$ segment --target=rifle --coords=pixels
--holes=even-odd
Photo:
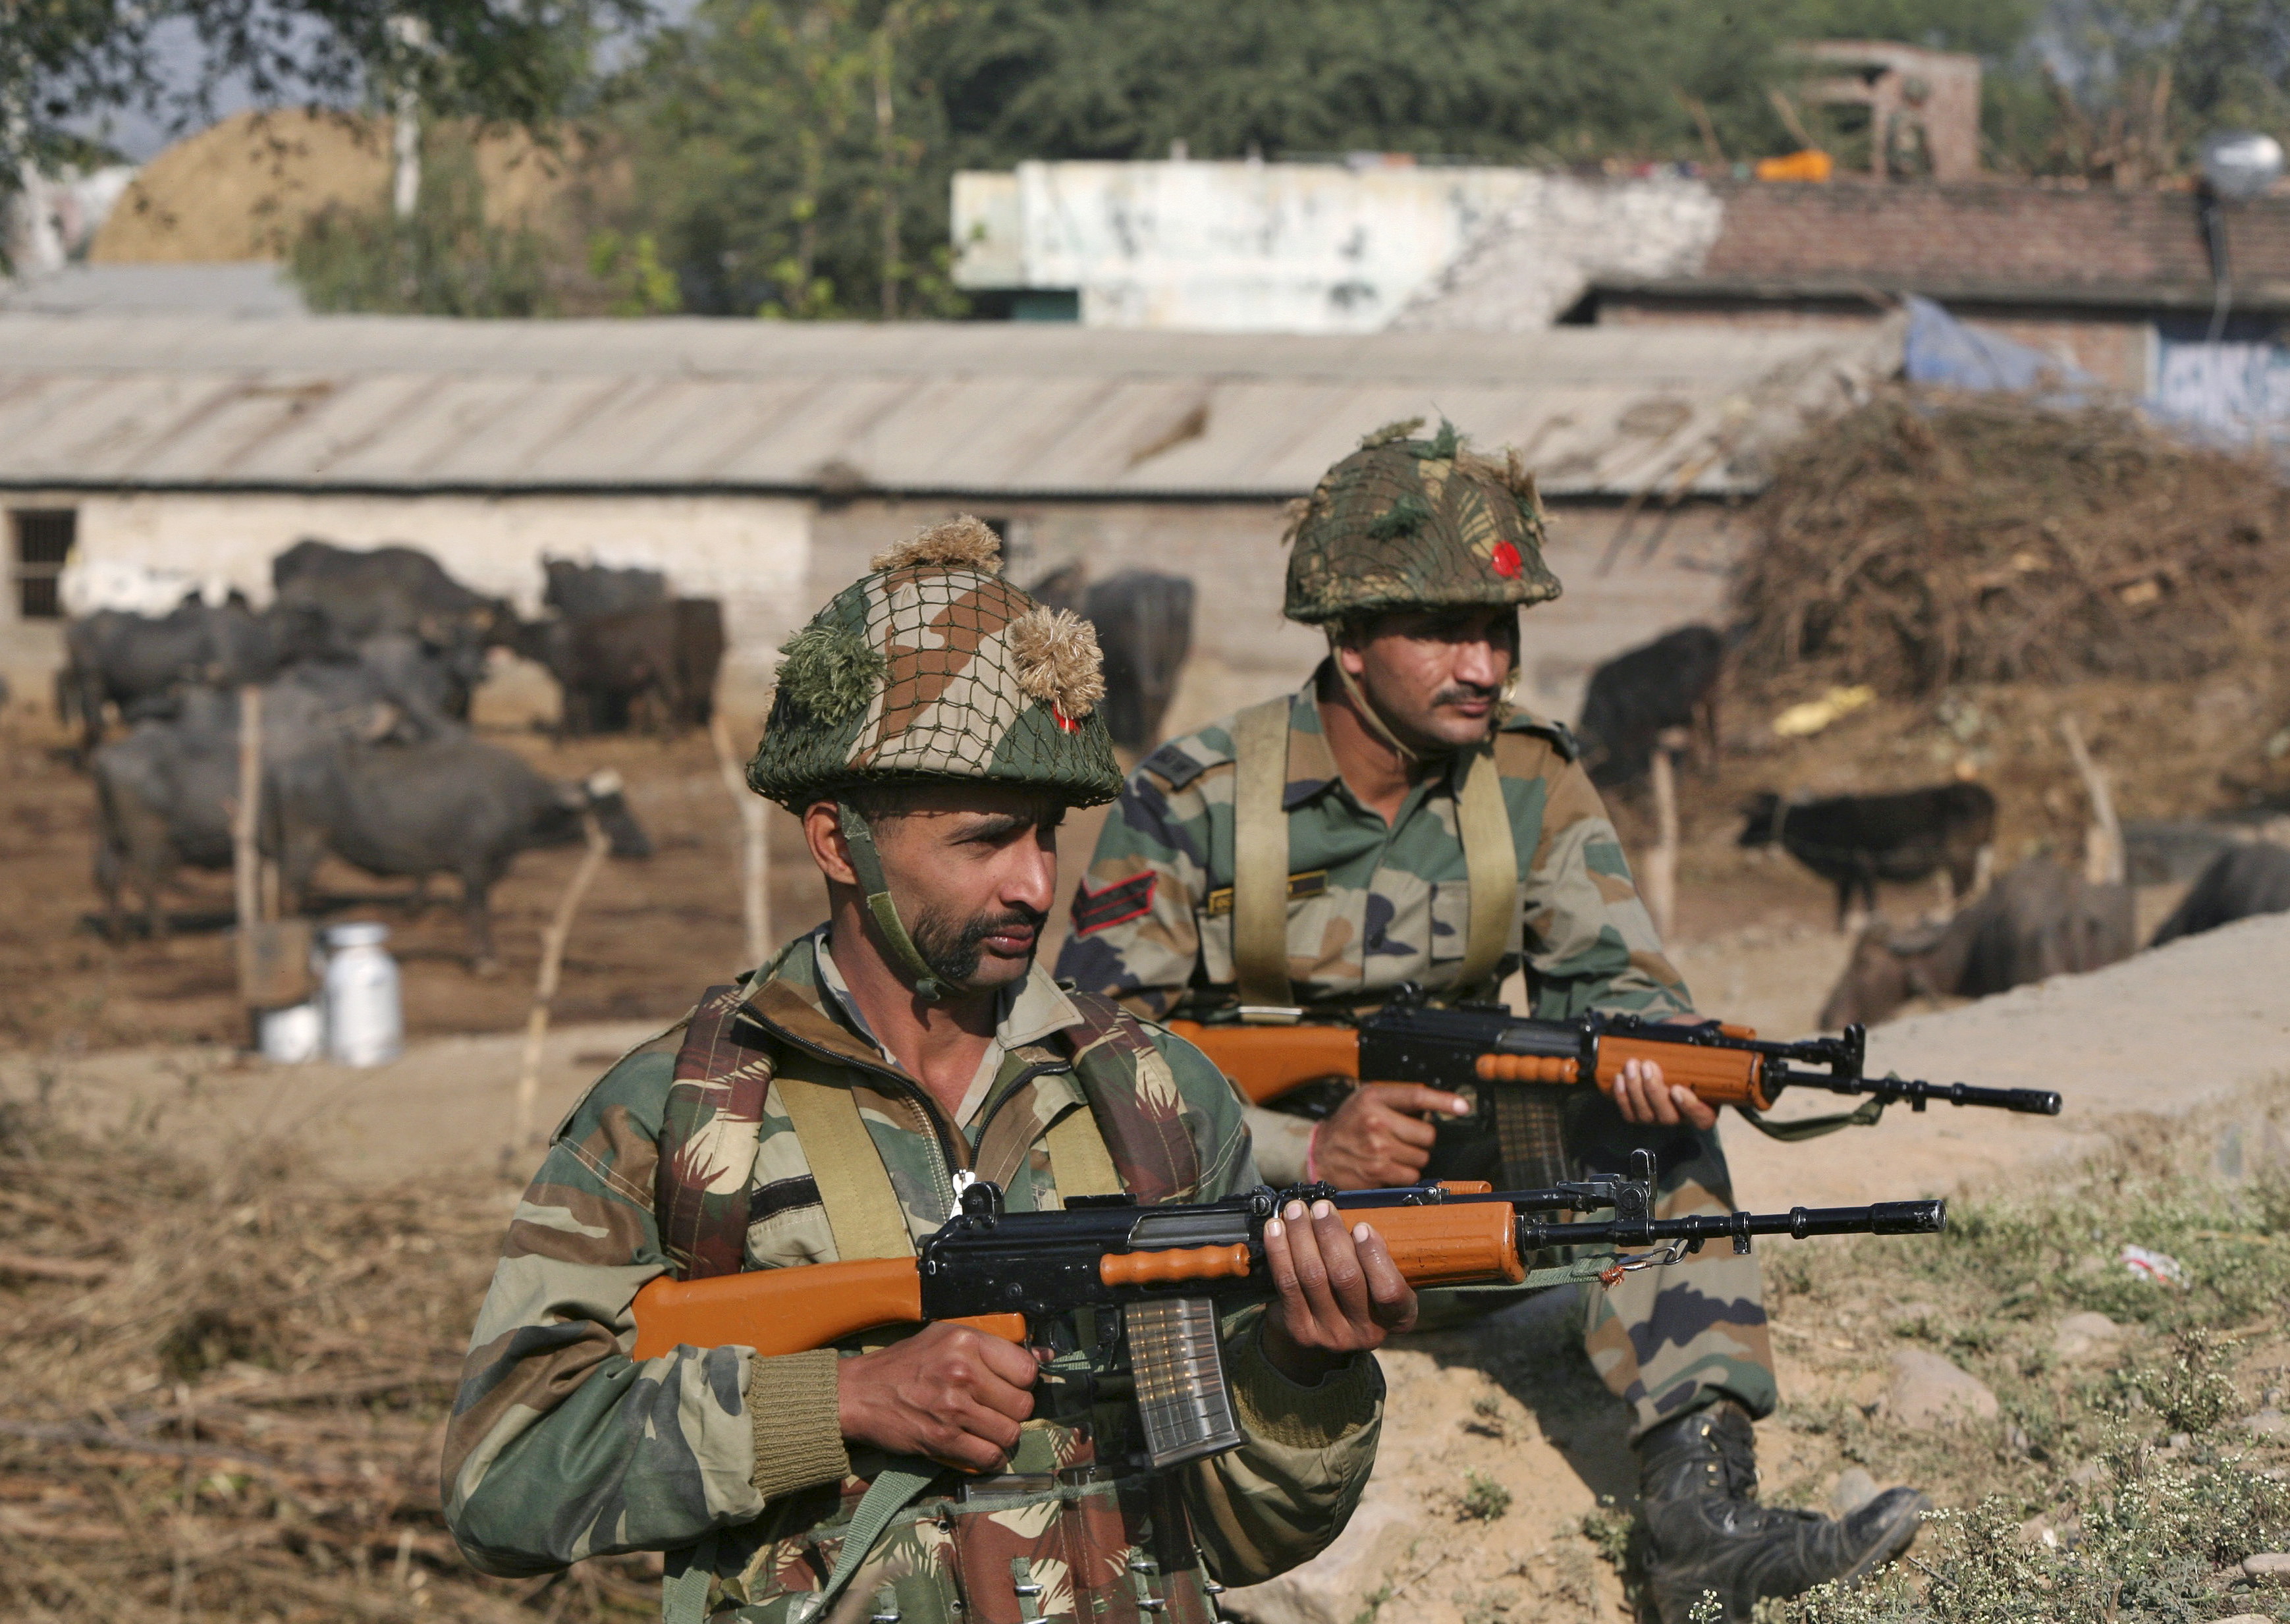
[[[1664,1219],[1653,1216],[1652,1156],[1639,1151],[1630,1177],[1608,1175],[1541,1189],[1498,1193],[1484,1183],[1338,1192],[1323,1184],[1252,1192],[1213,1203],[1139,1206],[1128,1196],[1070,1197],[1061,1212],[1007,1212],[998,1187],[979,1180],[963,1188],[957,1212],[909,1258],[854,1260],[648,1284],[634,1300],[637,1361],[677,1348],[745,1345],[765,1356],[819,1348],[879,1327],[947,1320],[1053,1353],[1043,1383],[1085,1407],[1103,1397],[1133,1397],[1141,1412],[1147,1464],[1161,1470],[1239,1444],[1219,1348],[1222,1312],[1275,1294],[1264,1261],[1262,1227],[1289,1199],[1325,1200],[1376,1228],[1401,1273],[1416,1287],[1487,1284],[1534,1287],[1671,1263],[1722,1237],[1746,1252],[1756,1235],[1929,1234],[1943,1228],[1945,1204],[1937,1200]],[[1557,1246],[1584,1249],[1568,1263],[1530,1270],[1533,1252]],[[1610,1220],[1574,1223],[1559,1215],[1612,1209]],[[1624,1248],[1655,1246],[1660,1252],[1624,1256]]]
[[[1627,1062],[1634,1059],[1657,1062],[1668,1083],[1684,1084],[1711,1106],[1733,1105],[1773,1137],[1792,1139],[1877,1119],[1886,1105],[1902,1100],[1920,1113],[1933,1101],[2055,1116],[2062,1107],[2058,1092],[1868,1076],[1865,1028],[1856,1022],[1840,1035],[1787,1042],[1762,1040],[1749,1028],[1710,1020],[1679,1024],[1596,1010],[1566,1020],[1517,1017],[1501,1005],[1432,1006],[1410,987],[1377,1011],[1349,1024],[1247,1025],[1173,1020],[1169,1028],[1200,1048],[1254,1103],[1294,1098],[1312,1115],[1325,1115],[1329,1100],[1310,1100],[1299,1091],[1325,1079],[1419,1084],[1477,1093],[1477,1112],[1466,1123],[1444,1124],[1427,1173],[1434,1177],[1481,1176],[1501,1166],[1505,1181],[1553,1179],[1565,1172],[1566,1092],[1588,1079],[1610,1095]],[[1869,1097],[1859,1111],[1804,1123],[1766,1124],[1761,1116],[1790,1086]]]

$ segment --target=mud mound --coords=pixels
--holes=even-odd
[[[567,1575],[519,1585],[480,1578],[462,1563],[439,1518],[436,1477],[441,1432],[466,1339],[508,1213],[500,1187],[472,1179],[367,1191],[319,1177],[286,1150],[243,1154],[220,1171],[193,1167],[149,1140],[96,1143],[55,1132],[39,1113],[0,1100],[0,1285],[11,1323],[0,1355],[0,1610],[4,1618],[339,1619],[592,1620],[658,1610],[643,1560],[582,1564]]]
[[[1893,391],[1822,427],[1780,458],[1772,484],[1750,514],[1753,539],[1736,591],[1746,675],[1872,684],[1884,696],[1918,697],[1958,683],[2062,682],[2087,676],[2157,680],[2194,677],[2262,654],[2290,621],[2290,494],[2262,463],[2181,444],[2114,406],[2059,413],[2011,399],[1931,396]]]

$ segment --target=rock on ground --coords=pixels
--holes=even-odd
[[[1957,1425],[1967,1419],[1992,1420],[1999,1413],[1996,1395],[1982,1382],[1942,1356],[1920,1348],[1901,1348],[1893,1354],[1891,1380],[1882,1400],[1882,1412],[1894,1424],[1915,1430],[1932,1430]]]
[[[2086,1311],[2069,1315],[2060,1322],[2054,1341],[2054,1352],[2061,1359],[2070,1361],[2108,1354],[2124,1338],[2123,1329],[2104,1314]]]

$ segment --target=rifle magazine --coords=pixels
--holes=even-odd
[[[1153,1469],[1162,1470],[1237,1447],[1243,1441],[1233,1411],[1221,1356],[1219,1318],[1213,1299],[1171,1296],[1126,1305],[1124,1322],[1147,1453]]]

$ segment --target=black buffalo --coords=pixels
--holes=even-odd
[[[672,732],[708,724],[725,642],[720,604],[711,599],[684,599],[638,609],[528,623],[518,635],[517,651],[549,669],[561,689],[559,734],[574,736],[619,731],[638,723],[651,731]]]
[[[1083,613],[1093,625],[1103,653],[1106,693],[1102,707],[1114,743],[1138,751],[1157,742],[1160,726],[1190,647],[1196,593],[1189,579],[1143,571],[1126,571],[1090,586],[1085,597]]]
[[[652,844],[629,812],[617,775],[601,772],[581,783],[551,780],[508,751],[464,738],[407,746],[337,745],[308,757],[282,788],[279,815],[284,847],[282,875],[289,896],[305,896],[318,858],[327,851],[373,876],[410,877],[425,885],[430,874],[451,874],[460,884],[473,966],[481,975],[497,970],[489,917],[489,894],[523,850],[580,842],[585,818],[593,814],[610,840],[613,855],[631,860],[651,856]]]
[[[542,556],[545,583],[542,603],[569,619],[647,607],[669,601],[665,575],[657,570],[585,565]]]
[[[106,706],[115,706],[128,723],[166,713],[185,685],[233,686],[267,680],[293,651],[275,617],[252,613],[241,598],[212,607],[193,595],[164,618],[105,610],[71,622],[65,631],[66,662],[56,681],[59,719],[80,728],[84,750],[92,754],[104,736]]]
[[[2202,872],[2184,898],[2156,931],[2150,945],[2158,946],[2251,916],[2290,911],[2290,851],[2265,841],[2238,844],[2219,853]]]
[[[1584,745],[1583,760],[1594,782],[1604,788],[1621,788],[1645,777],[1661,734],[1681,729],[1705,752],[1705,764],[1714,765],[1718,746],[1717,687],[1725,651],[1721,636],[1709,627],[1695,625],[1677,629],[1649,644],[1622,653],[1597,667],[1590,678],[1577,726]]]
[[[1877,881],[1910,882],[1945,869],[1960,898],[1975,888],[1993,841],[1997,808],[1993,793],[1974,782],[1953,782],[1887,795],[1832,797],[1791,804],[1767,791],[1742,808],[1746,822],[1737,843],[1746,849],[1779,844],[1794,857],[1837,887],[1839,926],[1850,915],[1855,894],[1873,912]]]
[[[2060,974],[2085,972],[2126,958],[2135,948],[2134,900],[2127,885],[2088,882],[2081,873],[2050,859],[2034,859],[2006,872],[1979,899],[1942,924],[1904,932],[1878,918],[1866,926],[1818,1019],[1824,1030],[1883,1020],[1915,996],[1985,996]]]
[[[455,581],[429,554],[405,545],[388,545],[362,551],[305,538],[273,559],[274,613],[288,628],[286,634],[298,647],[347,658],[372,637],[389,634],[415,636],[441,660],[452,680],[447,709],[457,717],[467,717],[470,694],[484,676],[486,649],[514,641],[517,620],[506,600],[489,598]]]

